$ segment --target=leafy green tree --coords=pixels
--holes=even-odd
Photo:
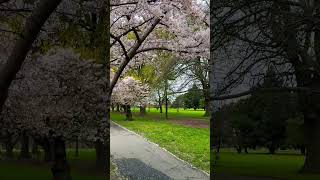
[[[301,153],[301,154],[305,154],[306,149],[305,144],[303,129],[303,118],[302,114],[300,114],[295,117],[288,120],[286,134],[286,142],[289,146],[294,148],[295,149],[299,149]]]
[[[279,147],[285,144],[286,140],[286,129],[288,126],[288,119],[296,118],[299,113],[297,105],[297,96],[295,93],[285,92],[270,92],[266,93],[258,92],[245,99],[239,100],[237,103],[231,104],[225,108],[229,108],[228,117],[232,131],[234,138],[233,142],[240,153],[243,147],[247,153],[247,148],[254,148],[258,146],[267,147],[272,155]],[[263,88],[281,87],[283,85],[283,81],[279,78],[277,76],[274,69],[270,68],[267,72],[262,84],[258,85]]]
[[[199,109],[200,105],[200,101],[202,98],[203,97],[201,93],[200,94],[200,89],[195,85],[193,85],[184,96],[184,102],[185,108],[193,108],[194,110]]]
[[[173,101],[171,106],[172,108],[176,108],[178,112],[179,110],[179,108],[184,107],[184,94],[182,95],[180,95],[176,97],[174,101]]]
[[[286,92],[265,92],[263,93],[256,93],[251,96],[249,102],[249,106],[251,110],[249,113],[249,117],[253,119],[257,124],[256,128],[257,130],[256,134],[259,139],[259,144],[268,148],[270,153],[274,154],[277,149],[285,142],[286,125],[289,118],[294,117],[296,111],[296,107],[295,94]],[[283,87],[283,80],[276,75],[275,69],[270,67],[267,72],[263,82],[260,86],[265,88]]]

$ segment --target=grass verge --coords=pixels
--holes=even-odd
[[[134,116],[134,121],[125,121],[125,116],[121,114],[117,113],[111,113],[111,119],[116,122],[125,127],[140,134],[151,141],[158,144],[162,147],[166,149],[180,158],[192,164],[196,167],[209,172],[210,168],[210,153],[209,142],[210,144],[209,135],[209,128],[193,128],[175,124],[170,122],[170,120],[156,120],[150,119],[150,116],[142,117]]]
[[[294,151],[281,151],[275,155],[267,154],[266,151],[255,151],[248,154],[239,154],[232,150],[221,150],[220,157],[216,164],[215,169],[217,173],[232,175],[254,176],[257,177],[269,177],[281,179],[286,180],[320,180],[320,175],[310,174],[304,174],[298,173],[304,162],[304,156]]]

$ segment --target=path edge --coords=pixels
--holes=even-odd
[[[191,167],[191,168],[199,171],[210,177],[210,173],[207,172],[203,170],[196,167],[190,163],[178,157],[166,149],[153,142],[152,142],[143,136],[133,131],[128,129],[129,128],[124,127],[121,125],[111,120],[111,122],[124,129],[142,138],[149,143],[150,143],[160,148],[171,155],[178,160],[186,164]]]

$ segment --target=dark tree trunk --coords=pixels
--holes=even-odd
[[[118,103],[116,106],[116,112],[120,112],[120,105]]]
[[[215,96],[215,88],[214,90],[215,79],[214,68],[215,70],[214,63],[214,58],[212,55],[209,59],[209,95],[210,99],[209,104],[210,108],[213,109],[214,105],[213,97]],[[217,140],[216,136],[218,134],[215,132],[217,125],[215,122],[214,113],[212,110],[210,113],[210,151],[213,152],[214,152],[216,146]],[[214,52],[214,47],[211,46],[210,49],[210,53],[213,54]],[[210,170],[212,172],[214,172],[216,170],[212,168],[215,165],[211,165]],[[210,31],[213,32],[214,32],[213,26],[210,26]],[[210,36],[210,41],[213,42],[214,42],[213,36]],[[214,4],[212,2],[210,5],[210,8],[214,8]]]
[[[165,103],[165,118],[168,119],[168,99],[166,96]]]
[[[248,154],[248,147],[244,147],[246,148],[244,149],[246,154]]]
[[[240,154],[242,153],[242,147],[240,146],[236,146],[237,153]]]
[[[128,121],[132,121],[133,120],[132,115],[131,109],[130,105],[125,105],[126,120]]]
[[[52,153],[51,154],[49,146],[44,145],[43,148],[44,153],[44,157],[42,158],[44,158],[44,162],[49,162],[53,161],[53,159],[51,155]]]
[[[109,134],[110,126],[110,102],[112,91],[120,75],[116,74],[112,83],[109,81],[105,83],[104,91],[108,96],[105,101],[106,111],[103,118],[99,121],[99,127],[97,127],[98,131],[97,136],[99,139],[95,142],[96,156],[96,167],[99,172],[106,174],[106,177],[110,177],[110,168],[109,164],[110,148],[110,138]],[[99,58],[100,62],[104,65],[104,76],[108,79],[110,79],[110,9],[111,11],[110,4],[110,0],[106,1],[103,1],[103,5],[99,11],[99,20],[97,32],[98,38],[100,39],[98,43],[99,51],[100,49]],[[121,67],[119,71],[121,72],[123,67]]]
[[[121,108],[121,112],[122,110],[125,114],[126,110],[126,105],[122,105]]]
[[[2,109],[2,107],[5,102],[7,97],[7,93],[8,89],[16,74],[20,69],[33,43],[37,37],[43,25],[55,9],[60,4],[61,0],[42,0],[38,5],[33,11],[31,15],[26,21],[24,28],[20,37],[15,44],[13,48],[12,52],[7,61],[6,64],[2,65],[0,72],[0,112]]]
[[[306,153],[306,149],[304,145],[302,145],[298,148],[300,149],[300,153],[303,155],[307,154]]]
[[[6,152],[5,153],[5,157],[8,159],[12,159],[14,157],[13,150],[14,146],[12,138],[12,136],[8,136],[8,138],[6,140],[5,144],[5,148]]]
[[[165,118],[168,119],[168,80],[166,80],[165,85],[165,97],[164,95],[165,101]]]
[[[54,159],[54,141],[52,139],[46,138],[48,139],[45,139],[42,146],[43,146],[44,154],[44,161],[47,162],[52,162]]]
[[[70,169],[69,165],[67,161],[66,153],[66,149],[65,142],[62,138],[63,137],[55,137],[54,140],[54,160],[53,165],[51,169],[53,177],[53,180],[71,180]]]
[[[108,160],[109,158],[110,150],[109,143],[104,143],[100,141],[98,141],[95,143],[96,155],[96,166],[98,171],[105,173],[107,173],[108,176],[109,174],[110,164]]]
[[[159,89],[157,93],[158,93],[158,106],[157,111],[159,107],[160,110],[160,113],[163,113],[162,104],[162,99],[160,93]]]
[[[140,114],[141,116],[145,116],[146,112],[146,106],[140,106]]]
[[[209,97],[205,97],[205,102],[204,100],[205,106],[205,112],[204,116],[207,116],[205,117],[210,116],[210,104]]]
[[[32,146],[32,155],[38,159],[40,154],[40,153],[37,142],[35,142],[37,141],[33,139]]]
[[[306,144],[306,151],[305,162],[301,172],[312,173],[320,173],[320,132],[319,134],[320,126],[320,95],[313,90],[320,91],[320,70],[319,66],[320,58],[320,48],[319,44],[320,36],[320,30],[314,30],[315,34],[314,41],[316,42],[314,47],[315,53],[315,57],[308,52],[308,48],[301,48],[299,43],[298,36],[299,36],[296,29],[285,25],[285,34],[284,38],[277,40],[279,44],[284,43],[284,49],[288,58],[293,66],[295,71],[295,75],[298,87],[305,88],[310,88],[311,91],[298,92],[299,102],[299,106],[304,117],[304,136]],[[277,22],[273,22],[274,26],[273,31],[274,29],[273,36],[279,39],[276,37],[281,37],[278,30],[280,29]],[[288,5],[280,4],[280,3],[274,7],[278,8],[289,9]],[[314,1],[316,6],[320,5],[320,1]],[[291,23],[290,19],[285,19],[284,22]],[[277,6],[281,6],[280,8]]]
[[[31,157],[29,149],[29,136],[25,133],[27,132],[23,132],[22,136],[21,137],[21,151],[19,157],[21,159],[30,159]]]
[[[115,112],[115,106],[113,104],[111,107],[112,112]]]
[[[270,154],[275,154],[276,148],[274,145],[270,145],[268,148]]]
[[[305,162],[302,171],[308,173],[320,173],[320,132],[319,134],[320,126],[320,94],[313,92],[299,92],[299,98],[301,110],[304,116],[304,134],[306,150]],[[312,74],[306,73],[309,71],[303,71],[298,74],[297,78],[299,86],[319,90],[320,88],[320,77],[316,77]]]
[[[320,126],[320,118],[319,113],[320,111],[316,112],[314,111],[312,112],[305,112],[304,116],[305,130],[306,151],[305,163],[303,169],[304,172],[313,173],[320,173],[320,132],[319,134]],[[310,106],[309,107],[311,111],[314,108]],[[318,105],[320,104],[316,105],[314,106],[320,106]]]
[[[77,135],[75,145],[75,157],[79,157],[79,138]]]
[[[8,159],[12,159],[14,157],[13,152],[13,148],[14,146],[10,143],[6,143],[6,150],[5,157]]]

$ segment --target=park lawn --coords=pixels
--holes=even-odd
[[[12,160],[8,161],[0,160],[0,179],[21,180],[29,179],[36,180],[41,180],[52,179],[52,173],[51,175],[50,165],[37,161],[33,160],[29,161],[24,161]],[[88,149],[80,149],[80,158],[75,158],[72,150],[68,151],[68,160],[70,164],[71,169],[71,173],[72,179],[77,180],[104,180],[107,178],[102,175],[99,175],[93,172],[95,157],[95,151]]]
[[[184,119],[198,119],[209,120],[209,118],[204,116],[205,113],[203,109],[198,109],[196,110],[192,109],[188,109],[184,110],[183,108],[180,108],[178,112],[177,109],[171,108],[169,108],[168,111],[168,119],[177,119],[175,120]],[[165,119],[165,108],[163,108],[163,113],[159,113],[159,112],[160,111],[155,108],[147,108],[146,110],[148,118],[149,117],[153,117],[159,119]],[[133,107],[132,110],[133,114],[139,114],[140,109],[137,107]]]
[[[214,167],[215,171],[213,172],[231,175],[256,176],[257,177],[270,177],[277,178],[285,180],[320,180],[320,175],[304,174],[300,174],[299,172],[304,162],[304,157],[296,152],[292,151],[281,152],[275,155],[271,155],[261,151],[252,152],[248,154],[239,154],[232,150],[222,150],[220,154],[220,158],[217,162],[216,166]]]
[[[209,146],[210,140],[210,133],[209,128],[194,128],[175,124],[170,122],[170,120],[155,120],[148,118],[150,116],[142,117],[133,115],[134,121],[125,121],[125,116],[121,114],[117,113],[111,113],[111,119],[117,123],[127,128],[140,134],[151,141],[158,144],[169,151],[174,154],[178,157],[207,172],[211,171],[210,170],[210,150]]]

